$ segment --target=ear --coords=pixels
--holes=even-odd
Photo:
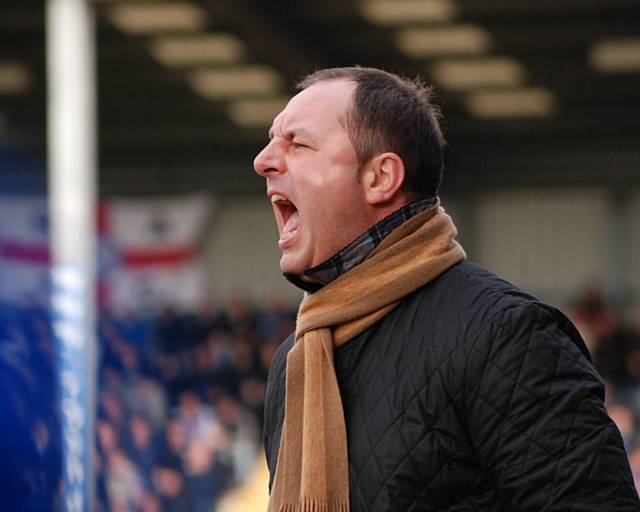
[[[405,177],[405,170],[403,161],[397,153],[387,152],[379,155],[371,159],[362,170],[361,179],[364,188],[365,198],[370,205],[377,206],[394,201],[401,193],[402,187]]]

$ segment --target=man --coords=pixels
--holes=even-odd
[[[267,388],[264,437],[271,478],[269,511],[640,511],[620,436],[603,407],[603,387],[578,332],[561,313],[469,262],[455,239],[455,227],[436,199],[443,168],[443,139],[428,87],[376,69],[340,68],[315,72],[300,83],[300,91],[274,120],[268,144],[254,161],[255,170],[266,180],[280,235],[281,269],[289,280],[307,292],[299,309],[296,330],[280,347],[272,364]]]

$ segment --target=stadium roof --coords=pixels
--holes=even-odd
[[[537,0],[533,2],[508,2],[501,0],[296,0],[108,0],[97,2],[100,163],[100,187],[104,194],[165,192],[200,189],[249,192],[263,189],[260,179],[251,170],[252,157],[266,141],[267,120],[279,109],[299,77],[320,67],[351,65],[377,66],[409,76],[418,74],[436,85],[443,102],[446,135],[449,143],[446,189],[463,191],[480,186],[529,183],[538,184],[606,181],[624,186],[640,180],[640,3],[636,0]],[[4,0],[0,6],[0,148],[42,156],[46,148],[45,38],[43,1]]]

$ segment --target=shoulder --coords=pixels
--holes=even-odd
[[[544,303],[488,270],[464,260],[421,288],[404,301],[402,308],[407,324],[421,326],[428,322],[428,331],[440,335],[433,337],[451,349],[451,342],[462,348],[481,344],[492,343],[499,338],[515,340],[532,332],[553,331],[572,343],[589,360],[588,352],[578,332],[566,316],[556,308]]]
[[[585,356],[590,359],[589,353],[578,331],[568,318],[558,309],[521,290],[514,285],[490,272],[472,263],[467,263],[461,270],[463,271],[460,281],[465,284],[463,295],[467,296],[463,303],[463,307],[473,309],[472,304],[486,320],[485,325],[490,324],[494,330],[498,330],[497,334],[513,338],[519,336],[526,337],[538,332],[554,332],[554,337],[569,341]]]
[[[510,283],[476,264],[463,260],[449,269],[433,280],[426,284],[404,299],[398,313],[407,324],[421,326],[427,321],[429,331],[435,331],[468,339],[484,328],[503,312],[517,305],[537,301],[534,297],[525,293]]]
[[[535,297],[521,290],[516,286],[488,270],[468,261],[462,261],[419,290],[422,300],[433,300],[442,301],[460,313],[470,310],[479,311],[486,315],[496,314],[513,306],[538,301]]]
[[[599,386],[600,380],[591,363],[591,358],[585,344],[576,328],[560,310],[543,302],[489,271],[469,262],[464,262],[443,275],[442,282],[434,282],[434,292],[421,291],[422,299],[429,302],[434,300],[444,305],[442,314],[447,316],[448,323],[455,325],[455,343],[467,369],[466,376],[472,380],[475,372],[484,379],[490,376],[487,367],[495,368],[498,373],[510,369],[515,374],[522,373],[529,367],[534,374],[542,367],[559,370],[565,366],[580,372],[584,378]]]

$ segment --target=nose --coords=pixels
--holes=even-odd
[[[261,152],[256,156],[253,163],[256,173],[264,177],[278,173],[282,173],[285,169],[284,161],[281,154],[273,140],[263,148]]]

